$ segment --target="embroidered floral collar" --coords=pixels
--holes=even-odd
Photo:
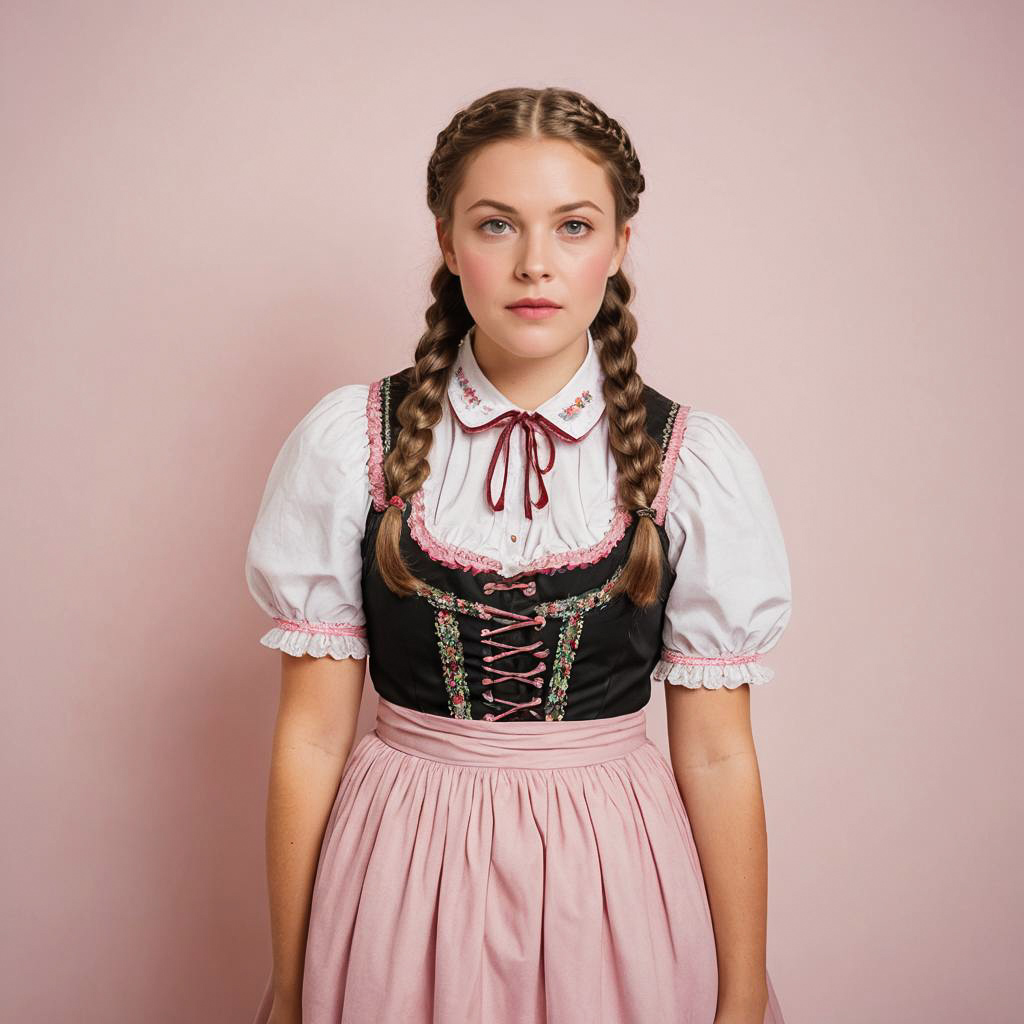
[[[589,327],[587,331],[588,350],[582,365],[562,389],[535,410],[573,438],[579,439],[595,425],[604,409],[600,360]],[[473,328],[461,339],[459,354],[449,378],[448,393],[453,408],[459,421],[469,427],[479,426],[508,410],[522,410],[501,393],[484,374],[475,358],[470,340]]]
[[[462,430],[469,434],[495,432],[495,442],[485,484],[487,501],[492,511],[504,511],[513,431],[521,430],[524,444],[523,507],[525,518],[533,519],[533,508],[543,509],[550,499],[543,477],[553,468],[559,444],[577,444],[598,421],[603,411],[601,366],[591,331],[587,331],[587,353],[581,366],[562,389],[535,410],[527,411],[515,405],[497,390],[480,368],[472,348],[471,327],[461,341],[458,356],[449,378],[448,397],[451,409]],[[495,497],[494,488],[500,460],[503,464],[500,477],[500,491]]]

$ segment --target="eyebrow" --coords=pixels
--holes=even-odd
[[[489,206],[510,214],[517,214],[518,212],[513,206],[490,199],[481,199],[467,208],[465,212],[468,213],[477,207],[484,206]],[[551,210],[551,214],[557,214],[571,211],[583,207],[589,206],[603,214],[603,212],[597,204],[587,200],[564,204]]]

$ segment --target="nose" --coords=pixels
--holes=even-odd
[[[517,279],[540,280],[550,276],[551,259],[547,241],[542,232],[534,232],[524,231],[522,244],[516,269]]]

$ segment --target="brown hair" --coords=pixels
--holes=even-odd
[[[645,182],[633,145],[622,126],[580,93],[562,88],[508,88],[487,93],[456,114],[438,136],[427,170],[427,205],[435,217],[450,223],[454,198],[460,188],[467,157],[483,145],[505,139],[545,137],[570,141],[604,164],[615,199],[616,232],[636,213]],[[395,411],[400,427],[382,467],[388,494],[409,501],[429,474],[428,455],[460,341],[473,324],[459,281],[443,260],[430,281],[434,300],[426,312],[427,328],[416,347],[409,390]],[[636,320],[629,308],[634,289],[621,269],[608,282],[603,303],[591,327],[600,355],[610,442],[618,470],[618,501],[629,510],[651,505],[660,483],[660,449],[647,432],[642,380],[637,371],[633,346],[637,333]],[[638,607],[655,602],[661,582],[663,552],[656,527],[649,516],[641,516],[636,526],[628,558],[612,593],[625,592]],[[392,591],[404,597],[418,590],[422,582],[411,573],[400,552],[402,511],[391,504],[383,514],[374,548],[381,577]]]

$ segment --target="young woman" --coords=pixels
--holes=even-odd
[[[443,258],[412,365],[370,383],[339,386],[320,399],[289,435],[271,470],[247,552],[246,576],[252,595],[276,623],[260,642],[282,652],[282,687],[268,798],[267,847],[274,966],[255,1020],[312,1024],[683,1024],[758,1024],[783,1021],[766,967],[766,832],[749,712],[749,686],[772,678],[760,657],[776,644],[791,615],[789,565],[774,507],[752,452],[722,416],[694,410],[646,385],[637,372],[631,284],[621,269],[644,178],[626,131],[585,97],[569,90],[513,88],[486,95],[452,118],[429,161],[427,195]],[[646,735],[645,716],[653,679],[665,683],[672,765]],[[376,726],[352,748],[367,656],[378,700]]]

